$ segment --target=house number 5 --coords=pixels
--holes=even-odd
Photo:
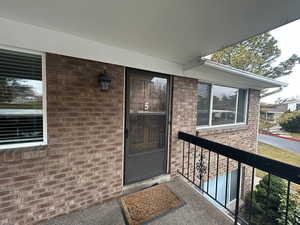
[[[144,105],[144,110],[147,111],[149,110],[149,103],[147,101]]]

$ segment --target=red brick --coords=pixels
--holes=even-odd
[[[33,176],[17,176],[19,177],[15,177],[14,180],[15,182],[29,180],[33,178]]]
[[[18,203],[18,208],[12,205],[3,209],[11,224],[18,225],[22,224],[31,225],[36,224],[41,220],[54,216],[92,205],[98,202],[110,199],[121,195],[123,175],[123,115],[124,67],[75,58],[51,54],[47,54],[46,58],[47,78],[47,101],[48,145],[40,148],[33,148],[21,153],[0,153],[0,201],[9,204]],[[172,114],[172,131],[170,155],[170,171],[173,175],[177,174],[177,170],[181,165],[181,146],[177,138],[177,134],[180,129],[196,135],[197,80],[186,78],[174,77]],[[259,92],[251,90],[250,95],[249,123],[245,129],[235,129],[207,131],[200,131],[199,135],[234,146],[255,152],[258,109]],[[99,89],[98,76],[105,68],[112,79],[112,88],[105,93]],[[226,168],[221,165],[222,171]],[[9,186],[9,192],[5,189]],[[3,173],[7,177],[2,177]],[[4,192],[1,187],[5,187]]]
[[[178,140],[177,135],[178,131],[184,131],[192,134],[196,134],[202,137],[247,151],[256,152],[257,134],[257,128],[259,112],[259,96],[260,92],[255,90],[250,90],[249,100],[248,119],[247,125],[226,128],[196,129],[197,99],[197,85],[198,81],[194,79],[174,77],[173,97],[172,116],[173,114],[172,127],[171,150],[171,173],[173,176],[177,175],[177,170],[182,168],[182,143]],[[249,188],[249,180],[251,180],[251,175],[247,166],[244,179],[244,193],[241,194],[244,196]],[[211,164],[211,169],[210,178],[216,176],[216,155],[212,155]],[[219,175],[226,173],[226,158],[220,159]],[[236,166],[231,163],[229,171],[236,169]],[[190,162],[190,174],[193,174],[193,166]],[[187,153],[185,159],[185,168],[187,168]],[[185,170],[187,174],[187,169],[185,169]]]
[[[6,208],[0,209],[0,213],[6,213],[15,211],[17,208],[16,206],[11,206]]]
[[[39,149],[33,148],[23,152],[0,153],[0,203],[10,204],[17,199],[20,209],[14,214],[9,213],[17,208],[5,207],[12,225],[18,225],[22,224],[31,225],[43,219],[66,212],[70,211],[96,203],[90,199],[103,199],[98,197],[104,194],[96,188],[102,183],[110,190],[114,184],[112,180],[103,180],[101,178],[93,179],[94,174],[102,174],[102,167],[92,170],[97,165],[107,161],[107,152],[112,151],[121,159],[123,151],[122,147],[123,117],[123,107],[124,67],[109,64],[57,55],[47,54],[46,60],[47,78],[48,146]],[[112,79],[112,88],[106,92],[102,92],[97,81],[99,75],[105,68]],[[112,179],[116,169],[122,168],[122,160],[108,167],[107,172]],[[54,193],[61,197],[56,200],[64,203],[54,211],[49,208],[53,203]],[[98,138],[104,134],[110,134],[106,137],[111,147],[107,150],[107,145],[100,145],[104,141]],[[1,186],[9,187],[11,192],[2,191]],[[122,180],[122,172],[118,178]],[[115,136],[114,140],[108,138]],[[95,157],[98,161],[92,161]],[[88,180],[82,182],[83,178]],[[30,183],[36,181],[35,185]],[[70,192],[73,192],[70,199]],[[122,188],[122,184],[117,188]]]
[[[0,197],[7,195],[11,192],[9,191],[0,191]]]
[[[0,179],[0,186],[3,185],[7,184],[12,180],[8,179]]]

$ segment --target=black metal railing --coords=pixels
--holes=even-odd
[[[183,132],[179,132],[178,137],[182,142],[182,166],[178,172],[204,194],[209,199],[227,211],[232,217],[235,224],[260,225],[268,224],[296,225],[300,224],[299,219],[299,202],[297,202],[298,193],[293,188],[300,184],[300,168],[298,167],[274,160],[249,152],[218,143],[196,136]],[[284,200],[277,201],[277,196],[273,194],[279,187],[273,178],[278,178],[285,191],[280,193],[280,198],[284,193]],[[265,174],[264,178],[266,191],[259,194],[258,182],[263,187],[262,181],[257,181],[256,174],[259,169],[259,174]],[[263,207],[267,207],[267,210],[261,212],[262,209],[259,201],[264,203]],[[265,215],[258,214],[264,212],[271,212]],[[272,212],[276,212],[274,216]]]

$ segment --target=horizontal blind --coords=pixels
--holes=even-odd
[[[0,50],[0,72],[1,76],[3,76],[15,78],[30,79],[35,80],[41,80],[42,68],[42,60],[41,55],[37,55],[33,54],[18,52],[9,50],[1,49]]]
[[[43,141],[43,133],[42,86],[42,59],[41,55],[21,52],[3,49],[0,49],[0,145],[7,144],[30,142],[39,141]]]

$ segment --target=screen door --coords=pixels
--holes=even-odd
[[[162,174],[166,172],[167,121],[168,109],[168,77],[166,76],[150,72],[133,69],[127,69],[126,78],[126,115],[125,138],[125,172],[124,176],[125,180],[125,184],[129,184],[138,181],[146,179]]]

